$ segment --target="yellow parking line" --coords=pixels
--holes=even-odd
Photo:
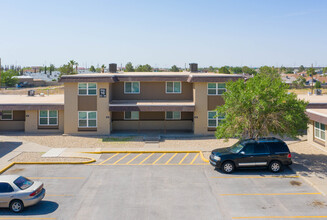
[[[85,177],[27,177],[30,179],[85,179]]]
[[[300,176],[286,176],[282,175],[278,176],[277,175],[275,176],[229,176],[213,177],[210,178],[297,178]]]
[[[295,218],[327,218],[327,216],[252,216],[250,217],[232,217],[232,219],[253,219],[270,218],[278,219]]]
[[[245,194],[219,194],[222,196],[248,196],[248,195],[250,196],[255,195],[253,196],[260,195],[311,195],[322,194],[318,192],[319,193],[261,193]]]
[[[152,165],[156,164],[156,162],[157,162],[167,153],[163,153],[159,158],[152,163]]]
[[[129,155],[131,154],[129,153],[127,154],[118,160],[114,163],[112,164],[114,165],[118,163],[118,162],[122,160]]]
[[[196,159],[199,155],[199,154],[200,153],[196,154],[192,161],[191,160],[190,164],[193,164]]]
[[[141,153],[139,154],[126,163],[126,165],[130,164],[130,163],[143,154],[144,153]]]
[[[98,164],[101,165],[108,161],[119,154],[120,153],[117,153],[113,155],[112,156],[105,160]]]
[[[165,164],[168,164],[177,154],[176,152]]]
[[[151,154],[138,164],[139,165],[140,165],[153,155],[155,153],[153,153]]]
[[[189,154],[190,153],[187,153],[178,164],[181,165],[179,164],[183,164],[182,163]]]

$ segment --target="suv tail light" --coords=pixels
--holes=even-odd
[[[291,158],[291,154],[290,152],[287,156],[287,158]]]

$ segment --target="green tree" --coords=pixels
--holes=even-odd
[[[45,74],[47,74],[47,66],[45,66],[44,69]]]
[[[321,88],[321,82],[317,80],[315,84],[314,88],[319,89]]]
[[[293,87],[296,88],[301,89],[305,87],[306,79],[302,76],[298,77],[297,79],[292,82]]]
[[[96,70],[97,73],[101,73],[101,68],[97,67]]]
[[[230,71],[229,71],[227,66],[222,66],[224,67],[219,68],[219,73],[230,74]]]
[[[136,70],[134,71],[139,72],[152,72],[152,67],[148,64],[144,64],[146,65],[141,65],[137,66]]]
[[[175,65],[173,65],[170,70],[172,72],[179,72],[179,68]]]
[[[253,75],[257,73],[255,70],[246,66],[243,66],[242,68],[242,72],[246,74]]]
[[[94,66],[92,64],[89,70],[92,72],[96,72],[96,70]]]
[[[215,68],[213,66],[209,66],[208,71],[209,72],[216,72]]]
[[[306,107],[308,103],[303,100],[297,99],[297,95],[293,93],[288,93],[288,86],[282,82],[281,77],[275,77],[271,74],[258,73],[254,77],[250,78],[246,81],[240,80],[233,82],[231,81],[227,83],[227,90],[223,95],[226,104],[216,107],[217,115],[223,115],[226,117],[217,128],[216,133],[216,137],[226,139],[235,137],[242,138],[257,138],[267,136],[274,134],[283,137],[287,136],[295,138],[297,136],[302,134],[300,132],[307,129],[308,118],[305,112]]]
[[[104,73],[106,66],[103,64],[101,67],[101,73]]]
[[[273,78],[280,78],[280,74],[278,73],[278,69],[277,69],[273,67],[265,66],[263,66],[259,68],[259,73],[268,75]]]
[[[74,70],[73,66],[68,63],[69,64],[65,64],[60,67],[59,66],[60,76],[65,75],[71,75],[76,74],[74,71]]]
[[[294,74],[294,69],[292,68],[287,68],[286,70],[286,74]]]
[[[74,67],[75,65],[76,73],[78,73],[78,63],[76,61],[72,60],[70,60],[68,64],[69,65],[74,69]]]
[[[1,85],[5,85],[7,87],[12,87],[16,85],[18,83],[18,79],[13,76],[17,76],[19,75],[17,71],[13,70],[8,70],[6,71],[1,73]]]
[[[50,71],[50,75],[52,75],[52,72],[55,71],[55,66],[52,64],[50,64],[49,71]]]
[[[243,73],[243,71],[241,67],[232,67],[231,70],[234,74],[239,74]]]
[[[298,72],[302,72],[306,70],[305,69],[303,65],[302,65],[298,68]]]
[[[323,73],[327,73],[327,67],[324,67],[323,69]]]
[[[283,73],[287,72],[286,71],[286,67],[282,66],[280,68],[280,72]]]
[[[125,66],[125,72],[134,72],[135,70],[131,62],[128,62]]]

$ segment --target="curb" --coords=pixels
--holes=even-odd
[[[41,162],[13,162],[8,165],[2,169],[0,170],[0,174],[1,174],[13,166],[17,164],[45,164],[49,165],[54,164],[87,164],[92,163],[97,161],[93,158],[87,157],[68,157],[71,158],[84,158],[89,159],[88,161],[84,161],[80,162],[79,161],[63,162],[45,162],[47,161]]]
[[[202,151],[147,151],[141,150],[143,151],[106,151],[88,152],[79,152],[81,153],[94,154],[98,154],[115,153],[199,153],[201,158],[204,162],[209,163],[209,160],[204,157]]]

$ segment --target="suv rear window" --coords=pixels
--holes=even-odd
[[[289,150],[286,144],[281,142],[268,142],[264,144],[268,145],[270,147],[271,153],[284,153],[289,152]]]
[[[14,184],[22,190],[24,190],[28,188],[32,185],[33,185],[34,182],[33,181],[21,176],[17,178],[14,182]]]

